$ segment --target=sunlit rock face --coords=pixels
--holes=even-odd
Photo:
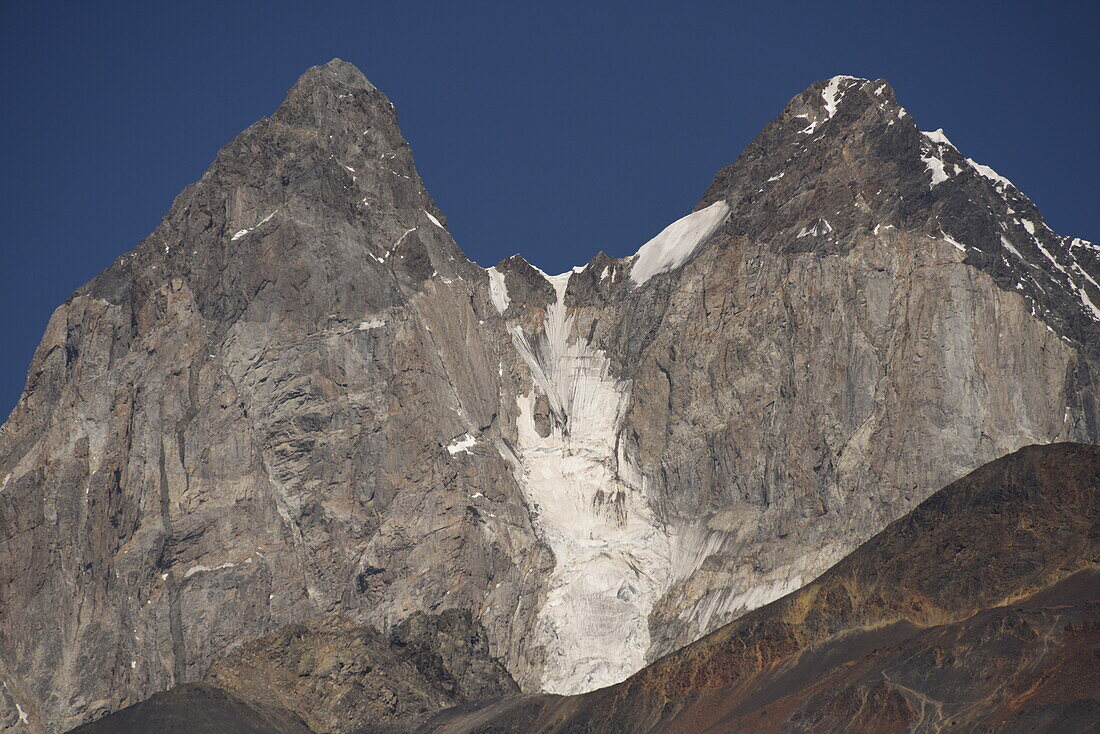
[[[963,158],[942,132],[922,134],[885,82],[840,77],[814,84],[795,98],[714,181],[696,207],[626,259],[597,255],[585,266],[547,277],[517,255],[485,270],[463,256],[419,178],[390,102],[351,65],[338,61],[307,71],[277,111],[227,144],[201,179],[181,193],[158,230],[58,307],[34,358],[23,397],[0,432],[0,678],[0,725],[52,732],[69,728],[181,682],[199,680],[225,651],[293,624],[334,614],[387,631],[420,611],[466,610],[522,689],[572,693],[617,682],[655,657],[802,585],[933,491],[988,461],[1030,443],[1100,440],[1097,375],[1100,346],[1100,252],[1091,242],[1054,235],[1025,196],[989,168]]]

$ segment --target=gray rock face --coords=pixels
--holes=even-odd
[[[1053,235],[1024,195],[984,167],[966,161],[941,135],[921,133],[885,83],[838,77],[801,93],[713,183],[695,210],[629,259],[598,256],[582,269],[548,278],[516,256],[485,272],[461,254],[416,173],[392,105],[351,65],[336,61],[307,71],[277,111],[225,146],[203,178],[182,192],[157,230],[56,310],[31,366],[24,395],[0,433],[0,727],[34,731],[65,730],[203,674],[226,651],[291,624],[335,614],[389,630],[419,611],[468,610],[522,689],[573,693],[621,680],[652,658],[803,584],[937,488],[992,459],[1030,443],[1100,440],[1098,370],[1100,250],[1088,242]]]

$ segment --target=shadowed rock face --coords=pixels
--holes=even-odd
[[[926,731],[983,729],[1002,731],[1085,731],[1100,717],[1100,674],[1095,663],[1100,637],[1100,447],[1060,444],[1029,447],[985,466],[940,491],[801,590],[756,611],[653,664],[621,684],[578,697],[521,697],[475,709],[455,709],[407,730],[443,732],[525,732]]]
[[[551,278],[515,256],[487,272],[465,259],[419,179],[390,102],[351,65],[335,61],[305,73],[278,109],[227,144],[201,179],[181,193],[157,230],[57,309],[34,358],[24,394],[0,434],[0,727],[54,732],[75,726],[182,682],[200,680],[227,649],[332,614],[388,632],[419,611],[467,610],[522,691],[580,692],[622,680],[650,660],[804,584],[936,489],[990,460],[1030,443],[1100,440],[1096,349],[1100,272],[1095,245],[1052,234],[1021,192],[955,151],[942,135],[921,133],[884,82],[837,78],[806,89],[715,180],[694,213],[628,259],[598,255],[587,266]]]
[[[244,702],[221,690],[201,684],[185,684],[166,692],[156,694],[149,699],[107,717],[74,729],[72,734],[136,734],[146,732],[157,732],[161,734],[223,734],[230,732],[241,734],[312,734],[311,730],[297,717],[289,712]]]
[[[209,732],[252,731],[339,733],[356,731],[364,722],[413,721],[449,707],[519,694],[519,689],[500,663],[489,656],[484,633],[470,618],[469,612],[450,609],[437,616],[418,612],[383,636],[376,629],[333,616],[287,626],[275,633],[248,642],[213,663],[202,684],[184,684],[90,724],[76,728],[73,732],[147,732],[156,730]]]

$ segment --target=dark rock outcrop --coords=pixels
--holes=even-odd
[[[289,712],[244,702],[221,690],[197,683],[190,683],[156,694],[149,699],[99,720],[73,729],[71,734],[146,734],[153,732],[160,734],[253,734],[314,734],[301,720]]]

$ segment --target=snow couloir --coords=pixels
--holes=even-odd
[[[540,688],[551,693],[574,694],[616,683],[645,666],[650,647],[649,614],[673,580],[674,568],[686,549],[675,547],[679,531],[665,525],[653,514],[645,475],[619,442],[620,424],[630,399],[631,383],[613,376],[607,356],[572,331],[574,320],[564,302],[572,270],[558,276],[543,275],[553,287],[556,301],[547,308],[540,332],[528,334],[516,323],[506,324],[516,351],[529,369],[533,383],[530,391],[517,397],[518,479],[538,530],[555,555],[555,567],[549,579],[547,597],[538,614],[534,634],[547,652]],[[721,200],[672,223],[642,247],[632,259],[631,278],[634,288],[658,274],[681,267],[729,216],[729,206]],[[511,304],[503,272],[488,268],[490,298],[502,316]],[[536,425],[536,402],[544,397],[552,413],[549,431]]]

